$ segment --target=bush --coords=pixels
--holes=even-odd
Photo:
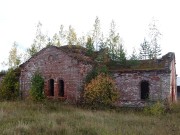
[[[157,102],[151,106],[145,107],[144,110],[145,113],[153,115],[161,115],[165,113],[165,107],[162,103],[158,101],[159,102]]]
[[[180,111],[180,102],[176,103],[174,103],[170,105],[169,110],[170,112],[175,113],[179,113]]]
[[[91,80],[91,82],[89,84],[85,85],[84,98],[85,104],[91,107],[96,108],[102,106],[110,106],[116,101],[118,97],[118,93],[113,80],[109,76],[102,73],[103,74],[99,74],[95,79]]]
[[[12,100],[16,99],[19,95],[19,76],[15,70],[11,69],[10,68],[4,77],[1,84],[0,89],[0,98],[4,100]]]
[[[90,83],[91,80],[96,78],[99,74],[103,73],[104,74],[108,74],[108,68],[104,65],[100,66],[98,66],[93,68],[91,71],[91,73],[90,71],[86,77],[86,84]]]
[[[44,80],[39,72],[34,72],[36,73],[32,76],[31,80],[31,84],[30,93],[32,100],[37,101],[42,101],[40,100],[44,99],[44,94],[43,90],[44,86]]]

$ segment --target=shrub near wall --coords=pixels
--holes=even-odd
[[[158,101],[157,102],[150,106],[148,106],[144,108],[144,112],[147,114],[156,115],[161,115],[165,113],[165,107],[162,102]]]
[[[85,104],[89,106],[94,108],[102,106],[101,107],[111,106],[115,101],[116,101],[118,97],[118,93],[113,80],[112,78],[105,74],[101,73],[94,79],[93,78],[89,84],[85,85],[84,98]]]
[[[35,72],[31,79],[31,84],[30,93],[32,100],[37,101],[42,101],[40,100],[44,99],[44,94],[43,90],[44,86],[44,80],[40,73],[38,71],[36,72]]]

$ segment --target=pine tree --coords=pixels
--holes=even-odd
[[[89,36],[87,39],[86,47],[87,49],[87,54],[88,56],[92,56],[93,52],[94,52],[94,48],[92,38]]]
[[[36,46],[35,44],[32,44],[30,48],[27,49],[28,57],[29,58],[38,52],[39,50]]]
[[[126,65],[126,54],[122,44],[121,44],[117,47],[119,48],[115,51],[117,51],[116,56],[117,54],[117,61],[119,61],[121,65]]]
[[[138,60],[138,56],[135,48],[133,48],[133,51],[130,57],[130,60]]]
[[[140,59],[146,60],[147,59],[151,59],[153,54],[152,55],[152,50],[151,50],[149,42],[144,38],[144,40],[142,44],[140,44],[140,55],[139,53]]]
[[[128,65],[132,67],[134,67],[138,65],[139,63],[138,59],[139,61],[139,56],[138,56],[135,48],[133,48],[133,51],[130,57],[130,60],[128,61]]]

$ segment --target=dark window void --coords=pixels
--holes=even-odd
[[[180,86],[177,86],[177,98],[179,98],[180,100]]]
[[[142,81],[141,84],[141,99],[145,100],[149,99],[149,85],[148,81]]]
[[[49,96],[54,96],[54,81],[55,80],[51,79],[49,81]]]
[[[59,91],[58,95],[62,97],[64,97],[64,81],[63,80],[59,80]]]

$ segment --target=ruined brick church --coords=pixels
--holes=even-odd
[[[23,97],[27,97],[29,95],[29,91],[31,83],[31,78],[37,70],[41,73],[45,81],[44,88],[44,93],[48,98],[59,99],[67,100],[74,103],[78,101],[80,97],[87,74],[92,70],[94,66],[97,62],[93,58],[86,55],[86,49],[82,47],[78,46],[64,46],[58,47],[54,46],[50,46],[43,49],[36,54],[27,61],[20,66],[21,71],[20,80],[20,90]],[[146,104],[147,100],[150,101],[164,100],[166,99],[173,102],[177,100],[176,78],[175,59],[175,53],[169,53],[165,55],[160,59],[140,61],[141,68],[133,67],[135,68],[120,68],[118,64],[114,67],[109,66],[109,70],[113,77],[116,83],[117,88],[120,94],[120,97],[116,104],[120,106],[126,105],[127,106],[140,106]]]

